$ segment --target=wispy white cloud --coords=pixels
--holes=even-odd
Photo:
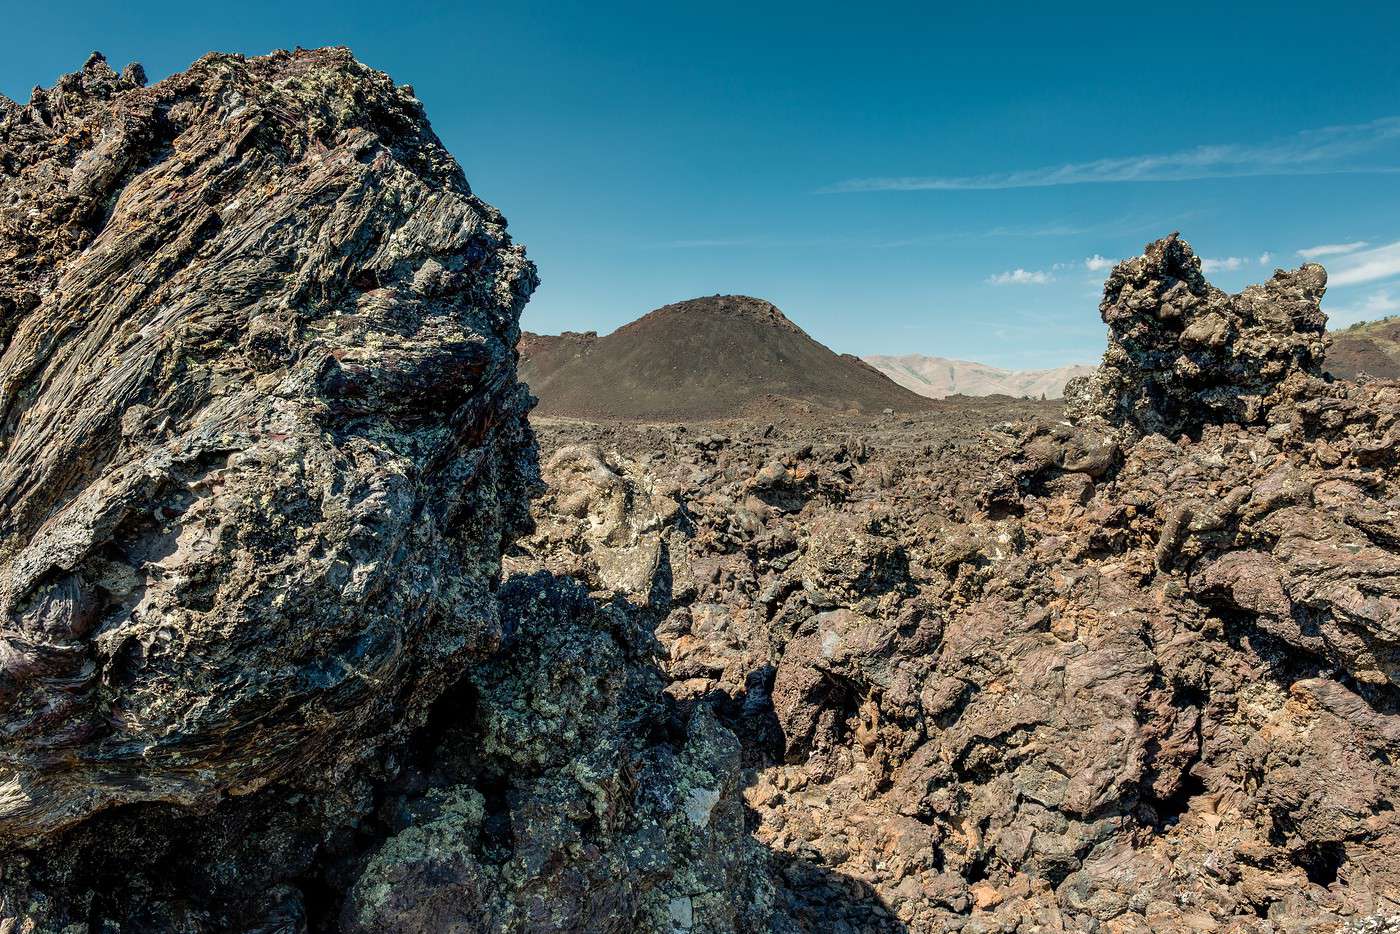
[[[1039,270],[1027,270],[1019,267],[1013,270],[1007,271],[990,276],[986,281],[994,285],[1022,285],[1045,284],[1053,280],[1049,273]]]
[[[1265,251],[1259,256],[1258,261],[1259,265],[1263,266],[1267,266],[1273,258],[1273,254],[1269,251]]]
[[[1119,261],[1107,258],[1097,253],[1092,256],[1085,259],[1084,264],[1085,268],[1092,272],[1099,272],[1110,269]]]
[[[714,238],[716,239],[687,239],[668,241],[655,245],[664,248],[689,249],[751,247],[760,245],[760,241],[740,238],[728,239]]]
[[[1400,241],[1362,251],[1350,252],[1328,263],[1329,284],[1333,286],[1346,286],[1376,281],[1400,275]]]
[[[1241,257],[1232,256],[1223,258],[1202,258],[1201,263],[1203,272],[1208,274],[1223,271],[1237,270],[1246,264],[1247,260]]]
[[[1381,318],[1400,313],[1400,297],[1386,287],[1373,292],[1351,305],[1326,308],[1330,323],[1333,327]]]
[[[1283,175],[1400,172],[1393,162],[1371,165],[1352,162],[1400,138],[1400,116],[1390,116],[1366,123],[1309,130],[1263,144],[1235,144],[1207,145],[1170,153],[1109,158],[1001,173],[964,176],[917,176],[852,178],[824,188],[821,193],[935,190],[994,190],[1097,183],[1182,181],[1199,179]]]
[[[841,237],[801,237],[757,236],[693,238],[662,241],[644,244],[649,249],[777,249],[834,246],[842,246],[852,242],[851,238]]]
[[[1092,225],[1045,224],[1043,225],[1009,226],[999,226],[991,228],[981,234],[985,237],[1030,238],[1080,236],[1094,232],[1097,228]]]
[[[1384,316],[1400,312],[1400,296],[1396,296],[1388,289],[1380,289],[1366,297],[1357,307],[1359,311],[1365,314],[1376,316]]]
[[[1366,240],[1340,244],[1325,244],[1298,250],[1296,254],[1307,259],[1315,259],[1321,257],[1347,254],[1363,249],[1370,245]]]

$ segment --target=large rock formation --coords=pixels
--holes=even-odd
[[[1307,264],[1292,272],[1278,271],[1270,281],[1232,296],[1209,285],[1201,271],[1201,263],[1187,244],[1174,235],[1149,245],[1143,256],[1119,263],[1108,279],[1100,309],[1109,330],[1108,348],[1096,373],[1072,380],[1065,390],[1069,411],[1077,417],[1100,416],[1143,433],[1158,432],[1173,436],[1211,423],[1256,424],[1265,420],[1271,408],[1302,388],[1307,378],[1321,376],[1326,318],[1318,306],[1326,285],[1326,273],[1319,264]]]
[[[342,795],[355,768],[415,727],[461,665],[495,650],[502,635],[494,593],[502,548],[522,527],[534,466],[525,392],[513,375],[518,317],[536,277],[496,211],[475,197],[411,94],[337,49],[251,58],[210,54],[185,73],[146,89],[139,66],[117,76],[99,55],[0,120],[0,615],[0,839],[34,845],[106,808],[158,801],[200,811],[281,781],[324,796],[324,810],[354,810]],[[90,910],[72,893],[108,884],[77,842],[34,863],[41,872],[71,858],[91,871],[26,920],[42,926]],[[158,830],[146,819],[144,853],[154,860],[160,845],[199,853],[202,830],[174,822]],[[16,895],[0,914],[30,911]],[[131,883],[139,887],[139,863],[127,854]]]
[[[112,805],[157,801],[205,806],[288,777],[328,785],[404,727],[413,725],[463,661],[491,652],[501,637],[493,595],[502,547],[521,528],[533,460],[511,348],[536,275],[496,211],[473,195],[458,167],[427,126],[418,100],[338,49],[254,58],[214,55],[151,89],[97,57],[0,121],[0,320],[4,321],[0,381],[0,833],[6,840],[41,838]]]
[[[761,930],[773,899],[763,852],[745,831],[738,742],[705,705],[681,705],[663,694],[648,611],[539,574],[501,581],[501,553],[529,524],[528,497],[539,481],[526,392],[514,373],[518,316],[535,283],[535,271],[432,133],[412,92],[335,49],[247,58],[214,55],[148,90],[137,66],[119,76],[98,56],[23,107],[5,105],[0,128],[0,636],[0,931],[275,932]]]

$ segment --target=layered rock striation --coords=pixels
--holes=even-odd
[[[99,56],[0,121],[0,295],[5,334],[0,373],[0,831],[9,840],[43,837],[113,805],[156,801],[203,806],[289,777],[326,784],[417,719],[463,661],[491,651],[501,638],[493,594],[501,549],[521,528],[533,465],[525,391],[515,382],[513,344],[536,275],[496,211],[475,197],[411,94],[337,49],[248,59],[214,54],[154,88],[112,71]]]

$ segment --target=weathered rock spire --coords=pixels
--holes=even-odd
[[[339,48],[253,57],[208,54],[189,70],[146,89],[139,65],[118,76],[99,53],[23,107],[0,111],[0,604],[0,841],[35,841],[115,805],[164,801],[201,807],[282,780],[325,786],[414,722],[462,663],[496,646],[499,633],[494,593],[502,548],[523,524],[534,457],[514,362],[518,317],[535,283],[535,271],[495,210],[475,197],[413,98]]]
[[[1143,433],[1157,432],[1170,436],[1197,431],[1205,424],[1228,422],[1252,424],[1268,421],[1270,411],[1305,381],[1322,376],[1326,318],[1319,306],[1326,286],[1326,271],[1318,264],[1306,264],[1293,272],[1278,270],[1269,281],[1232,296],[1210,285],[1202,273],[1200,261],[1186,242],[1174,234],[1146,246],[1144,255],[1119,263],[1107,280],[1100,312],[1109,329],[1107,350],[1097,374],[1072,381],[1065,391],[1069,412],[1076,417],[1098,417]]]

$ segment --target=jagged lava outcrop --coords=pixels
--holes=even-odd
[[[423,709],[462,661],[494,649],[501,636],[493,599],[501,547],[520,529],[532,466],[524,392],[515,381],[512,347],[535,272],[426,125],[415,97],[338,51],[244,59],[216,54],[151,89],[98,59],[4,116],[0,285],[6,336],[0,363],[0,609],[4,615],[0,709],[0,832],[11,839],[49,834],[111,805],[150,801],[203,805],[293,774],[329,781]]]

